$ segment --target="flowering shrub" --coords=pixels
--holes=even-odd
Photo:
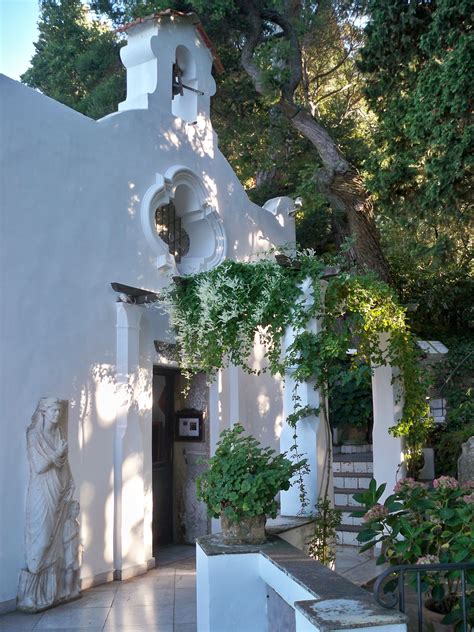
[[[438,489],[458,489],[459,485],[458,481],[453,477],[449,476],[441,476],[433,481],[433,488]]]
[[[394,488],[394,493],[399,493],[404,491],[408,491],[417,488],[424,488],[426,484],[416,481],[412,478],[408,477],[400,480],[396,484]]]
[[[377,488],[376,480],[371,481],[369,489],[354,495],[354,499],[363,505],[363,509],[353,513],[353,517],[364,517],[364,526],[357,539],[363,544],[361,552],[373,547],[378,543],[382,544],[382,551],[377,560],[378,565],[386,562],[395,565],[474,562],[474,494],[471,483],[460,485],[454,477],[442,476],[434,481],[431,487],[409,478],[403,479],[396,484],[394,491],[381,505],[380,499],[386,488],[386,483]],[[422,590],[428,593],[435,602],[447,604],[446,611],[451,610],[442,623],[456,623],[460,614],[459,600],[455,596],[459,588],[460,572],[453,571],[438,573],[427,573],[423,575]],[[474,571],[466,573],[470,621],[474,624]]]
[[[386,517],[389,512],[388,508],[382,505],[377,503],[363,516],[364,522],[371,522],[375,520],[380,520]]]
[[[419,565],[434,564],[438,564],[439,560],[438,556],[434,555],[428,555],[421,557],[417,560],[416,564]]]

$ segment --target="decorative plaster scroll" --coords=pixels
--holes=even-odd
[[[136,36],[129,40],[127,44],[120,49],[120,56],[123,64],[127,70],[127,96],[125,101],[119,103],[118,110],[123,111],[133,109],[148,109],[149,105],[149,98],[150,94],[154,93],[157,87],[158,75],[158,68],[156,56],[153,46],[157,36],[145,25],[138,25],[136,28]],[[145,31],[149,31],[148,37]]]
[[[68,460],[67,427],[67,401],[51,398],[41,398],[27,430],[27,449],[30,472],[26,511],[25,539],[27,568],[20,571],[17,601],[18,609],[30,612],[37,612],[62,602],[79,596],[80,547],[79,536],[79,503],[73,500],[75,487]]]
[[[286,196],[282,196],[274,198],[268,200],[263,204],[262,208],[269,212],[275,216],[280,215],[278,214],[289,215],[294,214],[296,207],[295,201],[291,198]]]

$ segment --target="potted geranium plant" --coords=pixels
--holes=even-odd
[[[292,477],[306,465],[306,459],[292,461],[284,454],[275,454],[274,449],[262,447],[255,437],[245,434],[242,424],[235,424],[233,428],[223,431],[214,456],[208,462],[209,467],[197,480],[197,496],[207,504],[209,515],[215,518],[221,517],[224,542],[236,544],[259,544],[265,542],[265,522],[267,516],[276,517],[278,506],[275,496],[281,490],[289,489]]]

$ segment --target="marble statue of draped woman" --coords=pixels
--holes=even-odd
[[[61,597],[64,550],[63,538],[64,526],[74,491],[74,485],[67,457],[67,445],[64,426],[66,402],[51,398],[44,398],[40,400],[27,431],[27,449],[30,472],[26,513],[25,538],[27,570],[21,570],[18,595],[18,608],[29,611],[38,611],[51,606]]]

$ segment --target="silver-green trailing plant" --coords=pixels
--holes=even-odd
[[[393,435],[405,437],[408,473],[413,476],[419,467],[422,451],[431,423],[426,397],[426,387],[419,363],[416,343],[407,326],[404,310],[389,286],[368,274],[355,274],[343,271],[327,279],[324,296],[320,288],[326,266],[309,252],[298,252],[288,267],[266,258],[252,262],[227,261],[212,270],[184,278],[169,290],[168,299],[171,305],[171,323],[175,334],[183,371],[190,375],[202,370],[211,377],[231,363],[250,373],[261,373],[248,365],[257,335],[264,348],[268,371],[283,376],[290,370],[296,385],[310,380],[321,392],[321,400],[325,406],[329,376],[333,382],[339,365],[342,380],[347,369],[341,360],[347,359],[347,350],[357,342],[357,354],[352,358],[355,371],[362,361],[373,367],[389,363],[399,368],[399,378],[403,385],[404,404],[401,419],[389,430]],[[295,410],[286,420],[295,429],[298,420],[320,411],[299,406],[296,388],[294,394]],[[295,335],[291,345],[282,353],[283,336],[288,326],[294,327]],[[306,327],[313,318],[320,319],[322,328],[315,334]],[[301,286],[310,284],[311,300],[306,300]],[[383,331],[388,334],[386,349],[381,348],[380,335]]]

